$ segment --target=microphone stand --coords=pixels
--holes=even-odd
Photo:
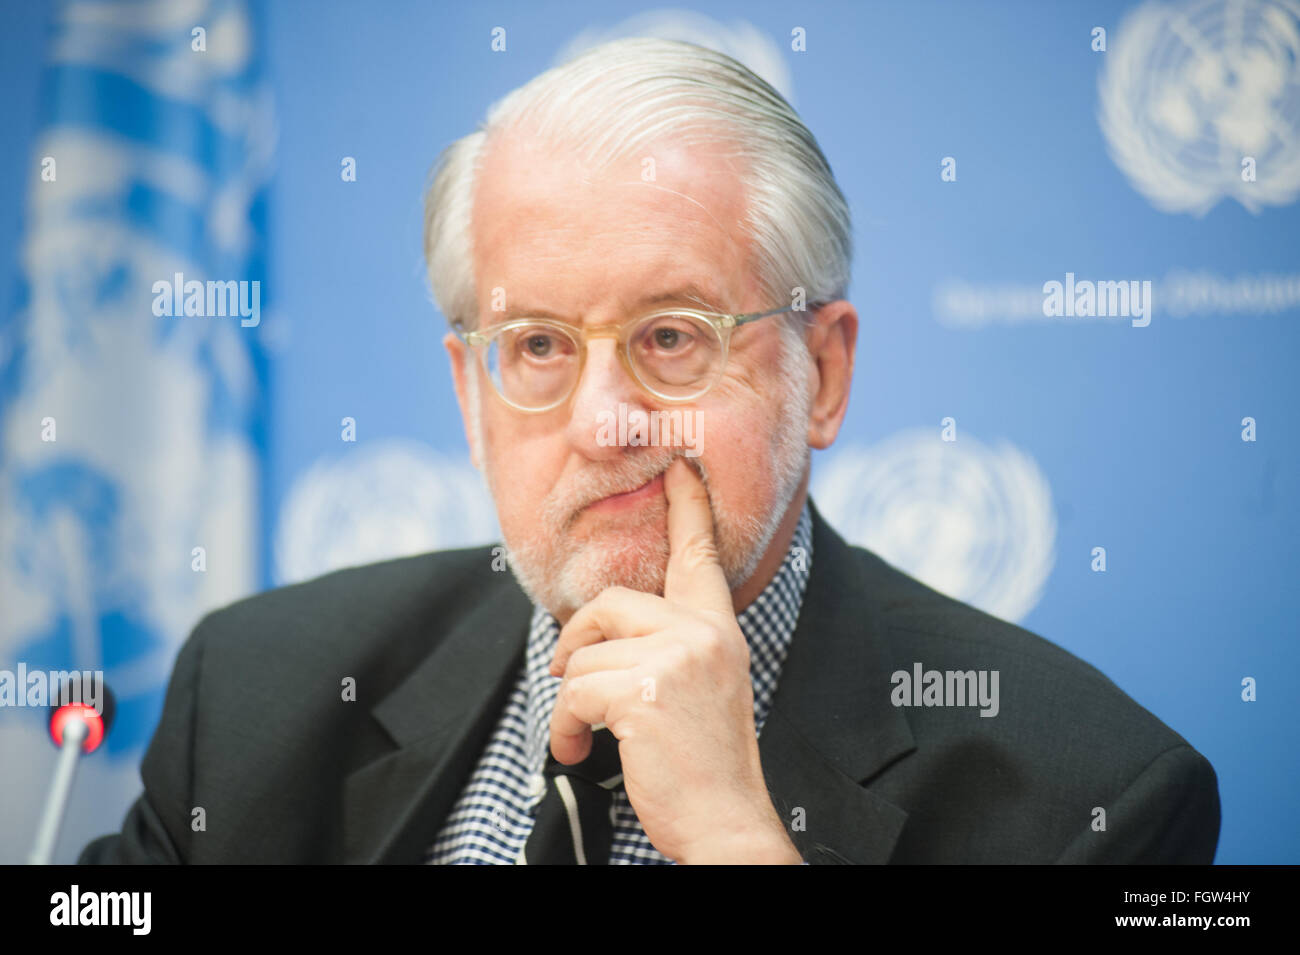
[[[82,718],[68,719],[63,729],[63,736],[59,757],[45,809],[38,827],[35,843],[28,860],[29,864],[42,865],[50,864],[58,834],[65,813],[72,782],[76,771],[83,744],[88,734],[88,727]]]

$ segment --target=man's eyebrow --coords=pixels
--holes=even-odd
[[[719,298],[710,290],[693,282],[670,290],[649,293],[641,297],[629,310],[629,314],[667,305],[690,305],[712,312],[725,313]],[[544,318],[576,324],[581,324],[580,316],[564,315],[548,309],[517,305],[507,307],[504,311],[493,314],[492,323],[512,321],[517,318]]]
[[[721,312],[725,310],[720,304],[720,299],[709,290],[693,283],[686,285],[670,291],[645,296],[638,304],[639,308],[653,307],[664,304],[679,304],[688,302],[709,310]]]

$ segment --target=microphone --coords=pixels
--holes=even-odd
[[[102,702],[99,709],[84,703],[72,702],[50,707],[49,728],[52,739],[60,752],[45,809],[38,827],[35,842],[28,860],[29,864],[45,865],[50,863],[66,809],[69,794],[80,756],[84,753],[89,754],[99,747],[110,729],[115,713],[115,698],[107,685],[102,685]]]

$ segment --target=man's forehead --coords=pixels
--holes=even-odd
[[[716,149],[700,146],[681,146],[668,141],[651,144],[601,167],[590,164],[573,147],[552,145],[519,134],[488,141],[479,171],[474,204],[474,225],[477,237],[495,240],[515,234],[524,239],[579,229],[598,234],[623,233],[653,237],[643,226],[647,222],[693,232],[717,231],[713,239],[733,245],[743,244],[744,195],[734,163]]]
[[[554,298],[554,278],[562,275],[573,299],[559,307],[581,309],[584,284],[604,301],[613,293],[627,309],[676,304],[727,312],[746,294],[750,244],[743,231],[743,193],[727,161],[714,162],[708,150],[650,147],[644,157],[629,156],[604,169],[593,168],[572,151],[517,138],[495,144],[484,156],[474,208],[475,257],[481,299],[496,287],[506,287],[506,309],[544,318],[547,302],[535,299]]]
[[[644,179],[648,174],[679,179],[691,174],[714,179],[720,184],[734,184],[742,165],[731,155],[732,149],[722,140],[712,144],[698,141],[682,142],[669,133],[634,148],[625,148],[619,157],[598,162],[593,161],[579,144],[547,137],[522,127],[493,133],[484,144],[479,166],[481,174],[497,174],[513,170],[528,179],[535,179],[539,173],[553,173],[576,182],[592,182],[612,170]]]

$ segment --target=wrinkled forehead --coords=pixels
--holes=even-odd
[[[751,246],[745,224],[747,210],[737,162],[722,148],[660,141],[601,166],[591,164],[573,149],[521,133],[492,138],[485,147],[476,182],[472,220],[477,300],[482,310],[492,297],[550,297],[554,309],[586,309],[650,285],[680,284],[714,289],[720,310],[740,309],[742,300],[752,295]]]

